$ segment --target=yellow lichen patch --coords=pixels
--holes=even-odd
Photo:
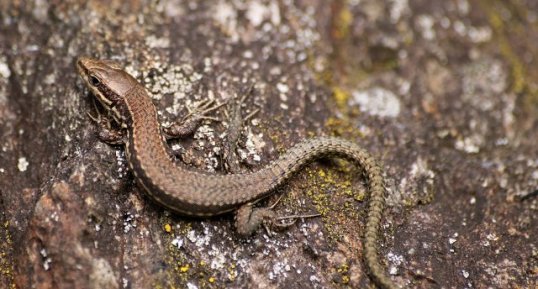
[[[349,267],[347,264],[343,264],[336,268],[336,272],[340,275],[340,280],[342,284],[348,284],[350,281],[349,271]]]
[[[228,278],[230,281],[234,281],[237,277],[238,274],[236,268],[237,267],[235,263],[233,263],[227,268],[228,272]]]
[[[192,251],[184,250],[184,242],[192,228],[190,223],[179,222],[179,224],[174,225],[169,215],[164,215],[160,220],[160,224],[166,233],[162,233],[163,242],[166,246],[166,253],[162,261],[166,264],[163,274],[164,278],[156,278],[155,284],[152,284],[152,288],[186,288],[188,283],[196,279],[199,288],[213,288],[218,282],[219,276],[209,268],[207,260],[201,260],[205,257],[196,250]],[[191,260],[200,260],[195,262]],[[216,285],[220,288],[223,286]]]
[[[513,50],[508,39],[506,37],[504,30],[504,24],[502,19],[500,15],[493,9],[488,9],[488,16],[489,22],[493,29],[495,33],[498,40],[499,47],[503,55],[509,62],[512,68],[512,90],[516,93],[521,93],[525,87],[525,70],[523,65],[517,54]]]
[[[357,204],[356,200],[362,200],[365,196],[365,190],[358,184],[351,182],[355,175],[349,173],[349,165],[346,161],[341,163],[345,166],[336,165],[325,168],[311,169],[307,167],[308,179],[308,183],[305,187],[304,191],[313,203],[317,211],[321,216],[326,230],[331,241],[335,241],[340,239],[347,224],[358,219],[360,211],[357,208]]]
[[[181,226],[179,233],[179,234],[186,235],[191,229],[192,231],[192,225],[190,222],[188,223],[183,226]]]
[[[350,25],[352,24],[353,19],[353,15],[349,9],[347,5],[340,5],[341,10],[340,8],[337,12],[337,14],[334,20],[333,31],[332,30],[333,35],[332,36],[337,39],[344,39],[348,37],[350,29]],[[344,0],[342,4],[346,4]]]
[[[346,112],[346,111],[348,107],[348,101],[350,96],[349,92],[345,91],[343,88],[337,87],[333,87],[333,96],[337,105],[338,109],[344,112]]]
[[[340,119],[329,117],[325,123],[325,127],[330,131],[331,131],[333,136],[344,136],[344,138],[360,138],[364,136],[361,133],[353,123],[348,118],[344,119]],[[349,115],[351,115],[351,111]]]
[[[486,11],[489,23],[493,30],[495,37],[493,41],[500,51],[503,58],[507,61],[510,66],[511,72],[510,76],[511,80],[511,91],[515,93],[524,95],[521,107],[529,113],[534,113],[538,99],[538,88],[534,81],[538,72],[534,66],[526,66],[521,51],[516,51],[513,45],[512,38],[523,39],[527,39],[532,33],[528,32],[529,27],[528,23],[517,22],[517,18],[508,18],[511,20],[505,20],[501,14],[505,10],[516,10],[518,15],[527,13],[526,9],[517,4],[509,6],[506,2],[497,0],[493,4],[491,1],[483,0],[480,2],[482,10]],[[532,46],[531,41],[518,45],[519,47]],[[535,52],[537,50],[527,49],[526,52],[533,53],[534,57],[538,57]],[[528,19],[525,15],[519,19]],[[504,21],[510,21],[508,24]]]
[[[347,273],[349,269],[349,266],[347,264],[343,264],[338,268],[338,272],[341,273]]]
[[[348,275],[344,275],[343,277],[342,275],[342,283],[344,284],[348,284],[350,280],[350,277]]]
[[[355,194],[354,193],[354,198],[356,201],[363,202],[365,200],[366,196],[366,195],[365,191],[361,191],[363,190],[360,191]]]
[[[191,273],[182,270],[188,262],[188,258],[185,254],[184,250],[179,250],[183,238],[175,234],[186,234],[190,229],[190,224],[174,227],[169,216],[164,215],[159,222],[162,227],[164,232],[162,236],[163,241],[166,245],[166,253],[163,260],[166,265],[166,269],[163,273],[166,278],[157,278],[156,283],[152,285],[152,288],[185,288],[185,283],[191,278]]]
[[[170,233],[172,231],[172,227],[171,225],[167,223],[167,224],[164,225],[164,230],[168,233]]]
[[[181,266],[180,265],[179,269],[181,273],[185,273],[189,271],[190,267],[190,265],[188,264],[186,264]]]
[[[13,269],[13,264],[9,252],[11,251],[13,243],[12,242],[11,236],[9,232],[9,222],[5,221],[1,229],[0,236],[0,278],[5,280],[9,283],[8,288],[11,289],[15,289],[16,287],[14,282]]]

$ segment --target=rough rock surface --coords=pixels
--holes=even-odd
[[[245,125],[238,152],[243,170],[256,170],[299,140],[313,135],[336,135],[356,141],[371,151],[384,165],[389,195],[380,244],[381,255],[395,283],[407,288],[536,288],[538,284],[538,2],[533,0],[459,0],[239,1],[24,1],[0,0],[0,288],[354,288],[372,286],[362,262],[362,240],[367,192],[357,170],[342,162],[323,160],[310,165],[278,191],[286,196],[276,208],[281,215],[319,211],[323,217],[303,220],[286,230],[269,236],[264,230],[245,240],[235,234],[231,215],[203,220],[179,217],[150,202],[134,184],[121,147],[111,147],[97,140],[94,125],[86,114],[93,108],[91,97],[75,74],[74,61],[80,54],[116,60],[144,83],[153,96],[163,123],[169,123],[185,114],[185,108],[207,98],[230,101],[252,82],[257,84],[243,111],[262,110]],[[226,137],[227,117],[221,110],[215,115],[224,121],[205,123],[190,140],[169,143],[190,166],[223,174],[221,151]]]

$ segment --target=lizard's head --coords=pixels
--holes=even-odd
[[[109,111],[117,122],[121,124],[126,117],[126,97],[128,93],[138,82],[117,64],[111,61],[94,59],[86,57],[79,57],[76,63],[78,73],[84,81],[87,87],[89,88],[105,109]]]

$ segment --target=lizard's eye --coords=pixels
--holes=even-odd
[[[96,86],[100,84],[100,82],[98,78],[92,75],[89,78],[90,83],[94,86]]]

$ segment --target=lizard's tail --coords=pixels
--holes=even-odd
[[[379,287],[385,289],[394,289],[398,287],[386,274],[384,269],[379,260],[377,249],[381,219],[385,204],[385,192],[384,181],[381,168],[376,161],[367,151],[356,144],[339,138],[323,137],[319,137],[299,143],[293,147],[277,160],[264,169],[271,171],[274,177],[270,180],[268,186],[273,187],[281,183],[304,165],[309,162],[322,156],[333,155],[347,159],[355,163],[360,166],[367,177],[370,191],[365,235],[364,240],[364,259],[374,283]]]

